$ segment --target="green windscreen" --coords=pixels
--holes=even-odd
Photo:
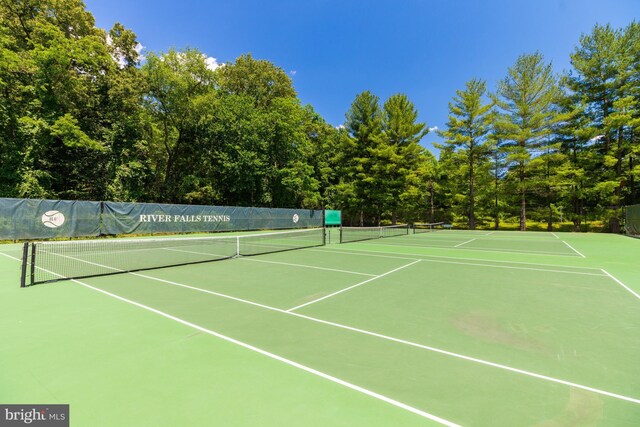
[[[148,203],[108,202],[0,198],[0,240],[42,239],[79,237],[108,235],[209,232],[228,231],[315,228],[323,227],[323,210],[276,208],[191,205]]]
[[[141,233],[147,234],[160,233],[172,233],[274,229],[284,229],[322,227],[322,210],[316,210],[219,206],[110,202],[103,202],[102,235]]]
[[[90,201],[46,200],[6,198],[0,198],[0,240],[37,239],[64,238],[87,236],[98,236],[101,231],[101,203]]]
[[[626,209],[626,218],[625,229],[627,234],[640,235],[640,204],[625,207]]]

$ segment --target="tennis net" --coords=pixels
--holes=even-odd
[[[345,243],[389,237],[405,235],[409,234],[409,227],[407,223],[402,225],[383,226],[375,227],[341,227],[340,238],[340,243]]]
[[[414,234],[425,233],[443,230],[445,223],[443,222],[439,222],[435,223],[414,223],[412,228]]]
[[[291,231],[232,236],[131,239],[102,239],[71,241],[57,241],[24,243],[21,286],[71,279],[76,279],[191,264],[221,260],[241,256],[251,256],[325,245],[325,235],[323,227]]]

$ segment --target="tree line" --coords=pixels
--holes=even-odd
[[[473,228],[517,221],[523,231],[530,220],[547,222],[549,227],[562,216],[579,230],[586,215],[603,220],[611,231],[619,231],[622,206],[638,202],[640,141],[640,27],[634,22],[621,29],[599,24],[582,37],[571,55],[571,70],[557,75],[540,52],[520,56],[491,93],[483,79],[471,79],[452,99],[438,159],[421,145],[429,131],[407,94],[396,94],[383,101],[368,90],[357,95],[345,115],[345,123],[337,128],[327,123],[310,105],[302,105],[287,73],[270,62],[245,55],[215,68],[204,53],[190,48],[148,53],[142,59],[136,34],[117,22],[109,31],[96,28],[94,18],[80,0],[0,0],[0,196],[15,197],[340,209],[347,224],[373,224],[421,221],[452,221]]]

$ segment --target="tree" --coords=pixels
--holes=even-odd
[[[541,53],[519,56],[514,66],[508,69],[507,77],[500,82],[494,99],[499,111],[495,125],[499,136],[502,141],[502,147],[507,154],[506,160],[509,170],[509,178],[515,182],[520,204],[520,231],[526,231],[526,214],[527,194],[532,188],[532,182],[528,179],[531,171],[530,164],[535,152],[541,148],[551,131],[554,114],[553,106],[558,97],[558,90],[555,76],[553,74],[551,64],[545,64]]]
[[[312,141],[314,134],[308,127],[315,118],[313,113],[301,106],[290,79],[282,69],[265,60],[255,60],[249,55],[243,55],[236,60],[216,69],[217,90],[212,114],[214,131],[210,132],[210,149],[218,158],[213,163],[226,200],[246,204],[268,206],[294,206],[317,207],[321,205],[321,190],[311,158],[314,152]]]
[[[382,113],[379,103],[379,98],[367,90],[357,95],[346,114],[345,126],[348,132],[349,138],[342,138],[342,145],[344,165],[341,169],[346,176],[342,186],[351,186],[350,191],[353,195],[350,206],[345,207],[352,213],[357,213],[360,225],[364,225],[365,216],[373,215],[378,224],[381,216],[384,195],[381,188],[377,187],[373,175],[374,161],[373,152],[380,147],[382,140]]]
[[[0,124],[0,160],[3,164],[0,190],[3,194],[25,197],[55,197],[93,199],[103,198],[109,183],[110,171],[115,169],[122,150],[140,135],[134,129],[140,126],[135,113],[139,108],[140,97],[137,85],[128,83],[134,81],[137,73],[134,67],[126,71],[118,67],[105,32],[96,28],[93,17],[80,0],[57,1],[49,0],[37,1],[28,0],[18,2],[0,1],[0,46],[2,61],[0,69]],[[135,42],[135,34],[119,25],[119,34],[126,36],[130,43]],[[121,50],[135,63],[137,53],[129,51],[127,43],[121,43]],[[125,133],[130,137],[127,142],[117,145]],[[124,105],[135,107],[123,111],[118,108]]]
[[[404,200],[407,205],[408,219],[414,222],[427,222],[431,223],[436,222],[437,217],[436,206],[437,202],[436,197],[440,189],[440,164],[433,154],[427,150],[423,150],[419,156],[418,167],[414,174],[415,182],[405,191]]]
[[[296,93],[292,85],[292,81],[282,69],[265,60],[255,60],[250,53],[236,59],[235,63],[219,67],[216,71],[219,89],[222,93],[248,96],[253,99],[256,107],[261,108],[268,107],[275,98],[297,98]]]
[[[504,190],[505,166],[505,153],[501,148],[501,142],[497,137],[495,133],[489,135],[490,151],[490,164],[491,190],[489,191],[493,200],[492,209],[490,209],[494,224],[494,229],[498,230],[500,225],[501,215],[505,204],[504,197],[500,198]]]
[[[576,127],[576,133],[591,142],[591,151],[600,159],[589,172],[596,176],[597,182],[594,188],[604,209],[608,210],[609,222],[612,232],[620,232],[620,209],[626,199],[635,192],[634,171],[635,148],[638,142],[636,129],[639,112],[637,105],[639,83],[638,74],[640,67],[640,31],[637,23],[633,22],[625,30],[615,30],[609,25],[604,26],[596,25],[590,34],[582,35],[580,42],[571,56],[571,62],[574,70],[567,78],[567,85],[573,92],[577,103],[583,106],[579,117],[580,127]]]
[[[198,146],[206,126],[201,119],[209,109],[215,88],[214,72],[208,67],[203,54],[195,49],[187,49],[182,51],[171,50],[160,56],[152,53],[148,55],[146,64],[142,68],[147,90],[145,98],[145,107],[153,121],[153,126],[149,137],[153,142],[153,155],[156,178],[159,182],[157,193],[161,200],[169,202],[180,202],[184,193],[189,191],[194,183],[193,176],[184,172],[193,169],[194,148]]]
[[[337,205],[335,186],[338,182],[338,177],[336,165],[336,156],[339,151],[339,130],[329,124],[315,111],[311,105],[308,105],[303,108],[303,129],[306,138],[309,142],[309,151],[305,154],[306,162],[314,168],[313,176],[318,185],[317,200],[313,206],[331,209],[335,208]]]
[[[487,161],[491,153],[490,146],[487,136],[490,131],[493,118],[492,111],[493,103],[483,103],[482,99],[486,93],[486,84],[483,80],[473,79],[466,83],[465,91],[458,90],[449,106],[449,117],[446,130],[439,133],[445,140],[445,145],[452,150],[459,150],[465,158],[468,169],[468,214],[469,228],[473,230],[476,226],[475,209],[476,194],[474,185],[475,171],[478,166]]]
[[[403,94],[395,94],[385,101],[383,108],[382,126],[383,140],[379,147],[374,151],[374,155],[380,160],[376,166],[378,186],[385,189],[385,209],[390,209],[392,224],[396,224],[399,209],[406,208],[405,203],[412,195],[412,189],[418,185],[418,169],[420,165],[421,155],[424,149],[419,144],[421,140],[428,132],[426,124],[417,122],[418,113],[413,103]]]

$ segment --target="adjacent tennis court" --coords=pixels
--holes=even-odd
[[[2,314],[0,358],[0,401],[70,403],[72,425],[311,425],[616,426],[636,426],[640,421],[640,240],[614,235],[450,230],[385,232],[380,240],[371,229],[364,240],[357,239],[359,231],[343,229],[344,245],[334,228],[326,246],[317,230],[297,233],[294,238],[256,237],[211,240],[151,239],[143,246],[127,245],[127,239],[100,239],[121,247],[92,247],[77,253],[64,252],[47,262],[48,246],[27,249],[47,273],[34,273],[34,283],[56,280],[57,261],[69,269],[65,276],[82,278],[19,288],[23,245],[0,245],[0,310]],[[194,264],[109,275],[144,261],[150,269],[157,263],[183,263],[182,256],[194,257]],[[219,262],[200,262],[204,256],[229,259]]]

